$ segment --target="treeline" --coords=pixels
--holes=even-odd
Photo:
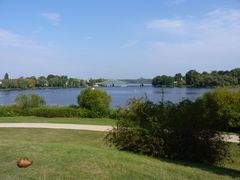
[[[192,70],[188,71],[184,76],[180,73],[178,73],[174,76],[167,76],[165,75],[153,77],[152,84],[154,86],[166,86],[171,87],[176,86],[180,86],[201,87],[207,87],[228,86],[235,86],[240,85],[240,68],[236,68],[229,71],[213,71],[209,73],[208,72],[204,72],[200,73],[195,70]]]
[[[85,80],[74,78],[68,78],[68,76],[64,76],[56,75],[51,74],[46,77],[45,76],[41,76],[37,78],[35,76],[27,77],[26,78],[22,77],[15,79],[10,79],[8,73],[6,73],[3,78],[0,82],[0,88],[3,89],[15,89],[38,88],[50,87],[53,88],[61,88],[59,87],[66,88],[76,88],[86,86],[92,86],[96,84],[97,83],[102,82],[105,80],[103,79],[95,79]]]

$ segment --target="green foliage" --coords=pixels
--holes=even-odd
[[[80,95],[78,97],[78,103],[80,107],[91,111],[93,113],[95,113],[99,115],[100,116],[105,116],[109,113],[109,109],[111,101],[111,97],[104,91],[99,89],[92,89],[88,88],[86,89],[81,91]]]
[[[186,73],[184,77],[179,73],[177,73],[174,77],[162,75],[163,76],[156,76],[153,80],[152,82],[153,86],[180,86],[184,85],[192,87],[207,87],[228,86],[235,86],[240,85],[240,68],[236,68],[230,71],[213,71],[210,73],[204,72],[200,73],[195,70],[190,70]],[[173,82],[172,80],[174,80],[174,84]]]
[[[205,93],[203,97],[197,100],[200,101],[202,105],[202,108],[204,108],[205,116],[209,116],[210,117],[216,121],[218,125],[220,130],[226,131],[231,130],[239,130],[240,132],[240,89],[236,90],[229,90],[226,88],[219,88],[214,91]]]
[[[28,111],[27,109],[23,109],[15,105],[11,105],[7,106],[0,106],[0,117],[6,117],[21,116],[28,115]]]
[[[54,88],[61,87],[77,88],[83,86],[86,84],[84,80],[82,80],[74,78],[68,78],[67,76],[63,76],[53,75],[51,74],[46,77],[45,76],[41,76],[38,78],[34,77],[36,76],[29,77],[25,77],[27,78],[22,77],[15,79],[9,79],[9,77],[8,73],[6,73],[2,81],[2,84],[0,88],[9,89],[15,89],[15,88],[19,89],[23,89],[41,87],[50,87]],[[97,82],[102,79],[98,79],[97,80],[93,80],[91,81]]]
[[[89,118],[95,118],[102,117],[102,114],[97,113],[99,112],[94,112],[87,109],[78,108],[72,107],[50,106],[35,107],[29,108],[21,108],[20,106],[12,105],[10,106],[0,106],[0,117],[5,117],[24,116],[29,116],[46,117],[50,118],[59,117],[70,117]]]
[[[9,74],[7,73],[5,73],[4,78],[4,80],[8,80],[9,78]]]
[[[29,108],[42,106],[46,104],[44,98],[36,94],[20,94],[16,97],[15,102],[16,100],[16,105],[19,107],[24,109]]]
[[[80,80],[72,78],[69,78],[69,79],[67,83],[68,87],[76,88],[81,86],[81,84]]]
[[[29,111],[28,115],[42,117],[46,117],[50,118],[57,117],[71,117],[88,118],[97,118],[102,116],[97,113],[98,112],[94,112],[87,109],[81,108],[72,107],[54,106],[43,106],[45,107],[31,108]]]
[[[157,157],[208,163],[213,164],[219,162],[228,155],[227,151],[228,145],[224,142],[219,130],[222,126],[218,124],[218,119],[212,118],[212,114],[205,112],[206,110],[203,106],[201,101],[192,102],[188,100],[184,100],[178,104],[174,104],[170,102],[155,104],[149,101],[143,99],[137,100],[135,99],[129,102],[128,108],[119,110],[121,119],[113,130],[109,132],[106,138],[107,141],[121,150],[125,150]]]
[[[32,108],[30,111],[30,113],[32,116],[47,117],[51,118],[56,117],[79,117],[80,115],[79,110],[75,108],[68,107],[52,106],[43,106],[45,107]]]
[[[44,76],[40,76],[37,80],[37,86],[40,87],[47,87],[49,85],[48,82],[48,81]]]
[[[162,75],[164,76],[158,76],[154,78],[153,77],[152,84],[154,86],[174,86],[174,78],[170,76]]]
[[[67,85],[68,78],[69,77],[65,76],[50,75],[46,78],[48,79],[49,87],[66,87]]]
[[[16,98],[16,105],[12,106],[0,106],[0,117],[7,116],[25,116],[25,115],[29,116],[52,117],[76,117],[91,118],[106,117],[110,111],[109,107],[110,101],[110,97],[103,91],[99,90],[95,90],[94,89],[94,93],[84,94],[83,98],[83,102],[81,108],[75,105],[71,105],[67,107],[55,106],[44,106],[45,102],[44,98],[38,95],[34,94],[19,94]],[[85,101],[90,100],[87,102]]]

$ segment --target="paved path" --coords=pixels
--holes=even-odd
[[[71,124],[66,124],[48,123],[0,123],[0,128],[42,128],[59,129],[65,129],[82,130],[99,131],[108,131],[112,129],[112,126],[98,125],[89,125]]]
[[[98,125],[89,125],[71,124],[66,124],[48,123],[0,123],[0,128],[40,128],[59,129],[66,129],[81,130],[100,131],[104,132],[112,129],[112,126]],[[240,142],[239,141],[239,137],[236,135],[224,135],[225,142],[226,141],[236,143]]]
[[[228,142],[239,143],[240,141],[239,136],[235,135],[224,135],[224,140]]]

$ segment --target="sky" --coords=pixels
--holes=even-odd
[[[203,0],[199,1],[193,0],[70,0],[43,0],[39,1],[27,0],[0,0],[0,79],[7,71],[11,78],[56,74],[84,79],[95,78],[119,79],[126,78],[152,78],[157,75],[173,75],[179,72],[184,74],[192,68],[198,71],[229,70],[240,66],[240,0]]]

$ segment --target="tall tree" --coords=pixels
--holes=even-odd
[[[9,78],[9,74],[7,73],[5,73],[4,78],[4,80],[8,80]]]

